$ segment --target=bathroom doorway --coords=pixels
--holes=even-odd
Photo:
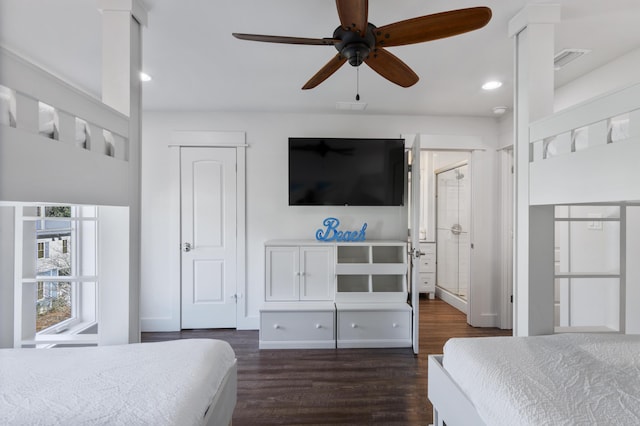
[[[435,170],[436,180],[436,246],[438,263],[437,268],[436,285],[450,304],[465,312],[469,299],[470,242],[470,177],[468,161],[464,160]]]

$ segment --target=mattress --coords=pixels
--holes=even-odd
[[[40,349],[0,349],[0,424],[23,425],[63,424],[68,425],[139,425],[143,424],[166,425],[203,425],[205,415],[230,370],[235,369],[235,354],[227,342],[208,339],[187,339],[166,342],[79,348]]]
[[[0,86],[0,124],[6,126],[15,127],[15,115],[11,107],[11,95]]]
[[[577,425],[640,425],[640,336],[604,334],[573,334],[521,337],[453,338],[445,344],[443,362],[444,367],[476,407],[478,414],[487,425]]]
[[[57,140],[59,139],[58,128],[58,118],[55,109],[48,105],[39,102],[39,134],[46,137]],[[75,120],[75,131],[74,142],[76,146],[86,147],[88,128],[87,122],[81,119],[77,118]]]
[[[38,133],[43,136],[53,139],[58,139],[58,119],[54,108],[39,101],[38,106]],[[7,89],[0,86],[0,124],[9,127],[16,127],[15,100],[12,95]],[[82,146],[86,143],[88,131],[88,125],[83,119],[75,118],[75,132],[74,141],[77,146]],[[109,142],[113,145],[113,140]]]

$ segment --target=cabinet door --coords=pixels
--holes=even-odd
[[[332,247],[300,247],[300,258],[301,262],[300,269],[301,273],[300,286],[300,300],[333,300],[334,292],[335,270],[335,261]]]
[[[300,279],[299,260],[299,247],[266,247],[266,256],[265,299],[268,301],[282,301],[299,300],[299,283]]]

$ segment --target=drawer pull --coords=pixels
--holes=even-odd
[[[357,328],[357,324],[353,323],[351,324],[351,328]]]
[[[393,323],[392,326],[394,328],[398,328],[398,324],[397,323]]]
[[[278,324],[274,324],[273,327],[275,329],[280,329],[280,325]]]
[[[321,324],[315,324],[315,328],[318,329],[322,328]]]

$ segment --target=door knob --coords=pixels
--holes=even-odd
[[[183,244],[183,251],[186,252],[190,252],[192,250],[192,246],[191,243],[187,242],[186,242],[184,243]]]

